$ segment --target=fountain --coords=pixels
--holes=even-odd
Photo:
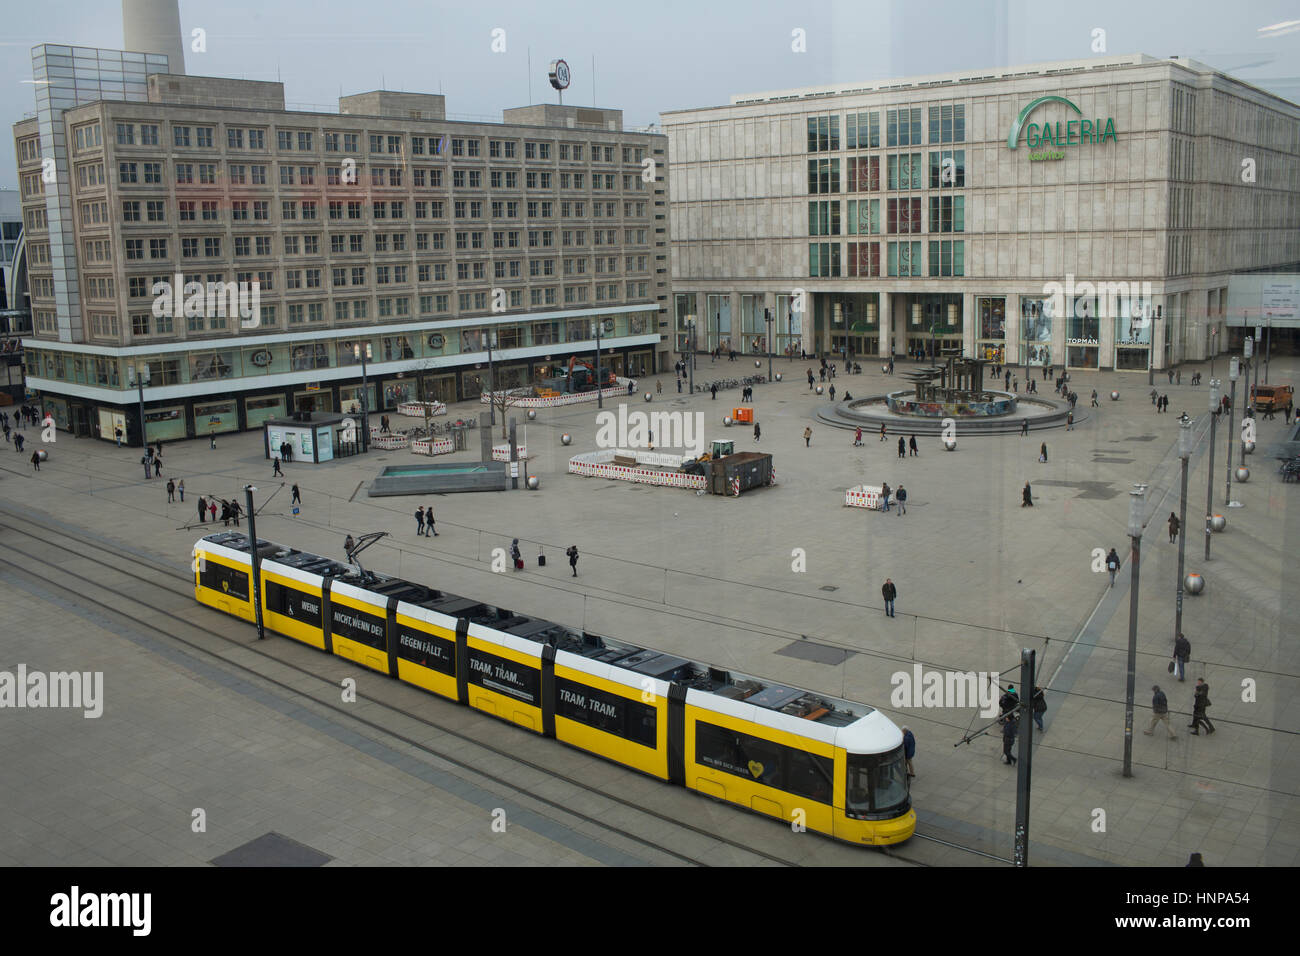
[[[984,359],[963,357],[958,349],[943,350],[944,366],[935,365],[906,372],[904,376],[913,386],[913,390],[888,393],[886,403],[890,411],[900,415],[933,418],[965,418],[1009,415],[1017,409],[1018,399],[1013,393],[985,389],[983,383]]]

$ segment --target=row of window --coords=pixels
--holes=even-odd
[[[525,160],[551,161],[553,145],[560,161],[585,162],[589,148],[592,162],[614,164],[619,157],[624,164],[641,164],[646,154],[646,147],[540,141],[523,141]],[[449,152],[452,157],[483,157],[483,139],[472,137],[449,137],[441,136],[410,135],[409,154],[415,156],[441,156]],[[218,140],[217,126],[187,125],[173,123],[171,143],[174,148],[214,148]],[[160,124],[119,122],[115,126],[116,144],[120,146],[157,146],[161,144]],[[226,148],[232,150],[266,151],[267,147],[266,128],[226,126]],[[278,129],[275,138],[276,150],[282,152],[315,152],[317,132],[305,130]],[[407,134],[372,134],[367,134],[370,155],[407,155]],[[349,132],[326,132],[319,134],[324,152],[359,154],[362,134]],[[80,151],[102,146],[102,131],[98,122],[78,126],[74,131],[75,150]],[[487,157],[492,158],[516,159],[518,140],[489,139]],[[23,161],[40,157],[37,137],[20,143],[20,156]],[[34,149],[30,156],[23,151]]]
[[[809,248],[809,277],[870,277],[881,276],[880,254],[882,242],[848,242],[847,247],[848,268],[842,272],[840,243],[810,243]],[[923,276],[922,253],[922,242],[918,241],[884,243],[886,254],[886,275],[892,277],[919,277]],[[929,262],[928,277],[964,276],[964,241],[943,241],[929,241]]]
[[[965,104],[933,105],[928,108],[928,144],[965,143]],[[922,145],[921,108],[885,109],[885,147]],[[846,114],[844,148],[853,149],[877,148],[881,146],[881,131],[880,110]],[[838,114],[807,118],[807,152],[837,151],[841,149],[840,126]]]
[[[937,189],[966,187],[965,150],[929,151],[928,167],[922,163],[922,153],[889,154],[885,158],[886,190],[908,190],[928,188]],[[863,156],[844,159],[844,192],[881,191],[880,156]],[[841,193],[841,159],[809,159],[807,163],[807,181],[809,194]]]
[[[964,196],[931,196],[929,200],[929,233],[964,232]],[[884,231],[890,233],[920,233],[922,220],[921,198],[890,198],[886,200],[887,218]],[[844,234],[878,234],[882,232],[880,216],[880,200],[864,200],[848,200]],[[841,235],[840,201],[814,201],[808,203],[809,236]]]

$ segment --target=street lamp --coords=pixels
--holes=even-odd
[[[1213,474],[1215,443],[1215,432],[1218,416],[1220,412],[1219,404],[1220,400],[1220,381],[1216,379],[1211,379],[1209,385],[1209,397],[1208,401],[1210,416],[1210,425],[1206,514],[1205,519],[1205,559],[1210,561],[1212,526]]]
[[[255,528],[255,511],[253,493],[257,490],[255,486],[246,485],[245,489],[249,527],[252,581],[252,598],[255,610],[258,639],[261,640],[265,638],[261,598],[260,597],[260,563],[259,544]]]
[[[592,331],[596,340],[596,351],[595,378],[598,401],[598,408],[603,408],[603,391],[600,373],[600,356],[601,348],[600,339],[603,320],[597,319],[592,325]]]
[[[690,353],[690,360],[688,364],[689,380],[689,392],[694,395],[693,382],[693,373],[695,365],[695,328],[696,322],[694,316],[687,316],[685,322],[688,333]]]
[[[137,366],[133,364],[127,366],[128,376],[128,384],[133,383],[137,385],[140,429],[143,448],[147,449],[148,445],[146,433],[146,425],[144,409],[143,387],[150,381],[150,371],[147,363],[141,363]]]
[[[1181,460],[1181,484],[1179,540],[1175,636],[1181,633],[1184,588],[1185,546],[1187,536],[1186,521],[1189,460],[1193,447],[1192,422],[1184,419],[1180,424],[1179,439],[1179,456]]]
[[[1129,506],[1128,531],[1131,541],[1131,575],[1127,667],[1126,710],[1124,744],[1123,777],[1132,777],[1132,742],[1134,719],[1134,712],[1139,583],[1140,550],[1144,514],[1146,485],[1136,484],[1134,490],[1130,492]]]
[[[1151,317],[1152,325],[1152,332],[1151,341],[1148,353],[1149,354],[1148,371],[1148,385],[1154,385],[1154,368],[1156,336],[1156,324],[1162,320],[1163,318],[1161,309],[1157,309]],[[1152,307],[1149,305],[1146,307],[1150,310]]]
[[[496,332],[487,332],[485,336],[487,347],[489,366],[489,390],[490,425],[495,426],[495,394],[493,352],[497,345]]]
[[[769,373],[768,378],[769,382],[773,380],[773,350],[774,346],[773,335],[774,314],[771,308],[765,308],[765,320],[767,328],[767,348],[769,360]]]
[[[363,452],[368,452],[370,432],[368,422],[368,384],[367,363],[372,357],[372,346],[368,340],[364,345],[364,350],[360,343],[354,343],[353,348],[354,360],[361,362],[363,374],[362,414],[363,419],[362,426],[362,438]]]
[[[1230,361],[1229,377],[1231,384],[1228,413],[1229,417],[1227,432],[1227,470],[1225,490],[1225,506],[1232,507],[1231,494],[1231,482],[1233,467],[1233,426],[1235,418],[1235,400],[1236,382],[1240,375],[1240,360],[1234,355]]]
[[[1210,360],[1211,364],[1210,371],[1212,379],[1214,374],[1214,366],[1216,354],[1216,339],[1219,332],[1219,328],[1216,324],[1209,332],[1210,344]]]

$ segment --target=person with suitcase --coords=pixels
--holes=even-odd
[[[519,547],[518,539],[513,539],[510,551],[514,564],[515,570],[523,570],[524,564]]]

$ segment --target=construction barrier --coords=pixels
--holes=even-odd
[[[637,457],[639,463],[654,464],[663,464],[669,467],[678,467],[685,458],[681,456],[623,450],[606,449],[599,451],[577,455],[569,460],[568,473],[586,476],[598,477],[701,491],[707,488],[706,476],[683,474],[679,472],[657,471],[645,468],[616,465],[612,463],[615,456]]]
[[[503,394],[508,396],[509,407],[528,408],[549,408],[596,401],[599,397],[594,389],[589,392],[542,397],[516,395],[513,391],[506,393],[481,393],[480,404],[489,404],[494,395],[499,403]],[[629,395],[628,386],[633,380],[619,377],[615,380],[621,384],[614,387],[610,387],[600,390],[604,398],[611,398]]]
[[[872,486],[860,485],[847,490],[845,494],[845,506],[865,508],[873,510],[881,510],[883,503],[882,498],[883,486]]]
[[[434,401],[425,403],[417,402],[410,402],[397,404],[397,413],[409,417],[424,418],[428,409],[430,415],[434,416],[447,414],[447,405],[441,402]]]
[[[415,453],[430,456],[455,452],[454,441],[450,438],[442,438],[440,439],[422,439],[414,441],[411,446],[411,450]]]
[[[506,462],[510,461],[510,451],[508,443],[494,445],[492,451],[492,460]],[[517,445],[518,460],[527,460],[528,457],[526,445]]]
[[[380,450],[394,450],[409,447],[410,440],[408,436],[403,434],[389,433],[378,434],[372,429],[371,447]]]

